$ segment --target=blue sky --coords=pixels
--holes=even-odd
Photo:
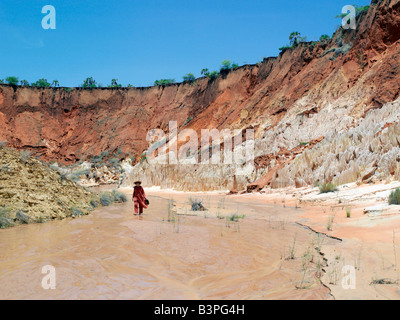
[[[57,79],[62,86],[79,86],[85,78],[91,76],[105,86],[110,84],[112,78],[117,78],[124,85],[145,86],[152,85],[155,79],[172,78],[181,81],[183,75],[190,72],[200,77],[201,68],[218,69],[223,59],[228,59],[239,64],[259,62],[264,57],[279,55],[278,48],[288,43],[288,35],[293,31],[299,31],[310,40],[317,40],[321,34],[332,34],[341,21],[334,16],[340,14],[343,6],[348,4],[367,5],[371,1],[361,0],[344,1],[340,0],[288,0],[284,1],[254,0],[109,0],[86,1],[68,0],[0,0],[0,79],[11,75],[33,82],[43,77],[51,81]],[[44,30],[41,23],[44,16],[41,12],[44,5],[53,5],[56,10],[56,30]]]

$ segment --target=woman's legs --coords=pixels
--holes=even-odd
[[[135,215],[139,214],[143,214],[143,207],[139,202],[137,198],[138,197],[134,197],[134,203]]]
[[[136,216],[139,212],[139,204],[137,198],[138,197],[134,197],[134,206],[135,214]]]

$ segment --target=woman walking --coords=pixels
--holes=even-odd
[[[147,209],[148,207],[148,202],[143,188],[141,185],[141,181],[137,181],[134,183],[135,185],[132,198],[134,203],[135,213],[135,215],[142,215],[143,213],[143,208]]]

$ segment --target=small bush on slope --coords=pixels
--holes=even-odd
[[[393,190],[389,197],[389,204],[392,205],[400,205],[400,189],[396,189],[394,192]]]
[[[319,189],[321,193],[328,193],[337,191],[337,190],[336,186],[332,183],[327,183],[329,184],[324,183],[324,184],[319,185]]]

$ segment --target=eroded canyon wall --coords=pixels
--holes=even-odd
[[[330,41],[302,43],[297,47],[284,50],[277,58],[269,58],[255,65],[247,65],[231,71],[214,80],[202,78],[193,83],[185,83],[146,88],[105,89],[27,88],[0,85],[0,141],[7,141],[11,146],[21,149],[29,149],[46,160],[54,160],[64,164],[73,163],[106,152],[117,154],[120,159],[132,156],[138,161],[141,155],[148,147],[146,136],[149,129],[161,128],[167,133],[169,121],[178,121],[179,130],[190,128],[198,132],[202,129],[237,129],[254,128],[256,132],[256,170],[239,179],[240,188],[250,185],[249,190],[257,189],[266,185],[278,186],[311,184],[314,180],[332,180],[344,170],[348,170],[349,162],[336,168],[339,172],[321,178],[317,172],[322,171],[322,159],[309,170],[301,170],[297,159],[317,148],[333,142],[338,135],[348,132],[359,126],[373,110],[379,110],[399,97],[400,89],[400,2],[396,0],[374,1],[368,12],[362,12],[358,18],[356,30],[344,30],[340,28]],[[216,180],[202,189],[233,188],[234,169],[227,167],[205,167],[164,170],[162,177],[159,168],[141,164],[133,171],[132,176],[147,175],[147,184],[159,184],[160,180],[169,182],[165,185],[190,190],[194,177],[187,172],[196,172],[197,177],[204,176],[205,181]],[[376,123],[378,131],[386,125],[386,119],[382,118]],[[359,179],[365,169],[361,168],[355,176]],[[391,107],[396,114],[398,104]]]

